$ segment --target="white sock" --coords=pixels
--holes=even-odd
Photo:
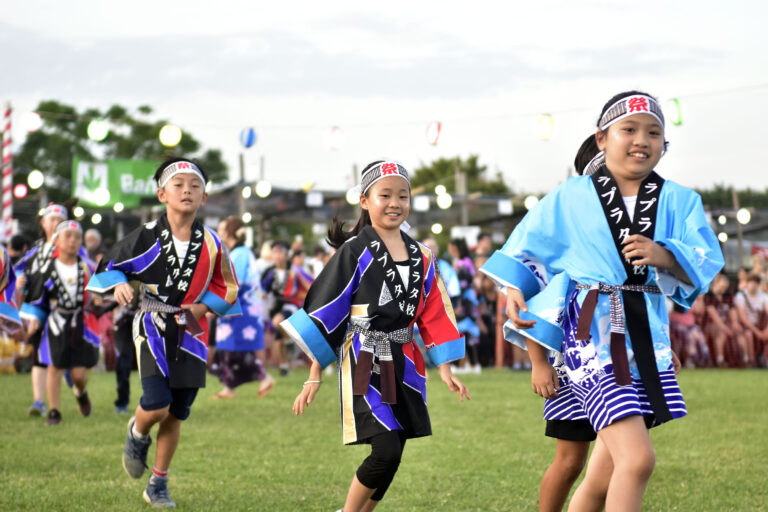
[[[132,434],[135,438],[140,439],[146,439],[147,436],[137,431],[136,428],[135,421],[134,424],[132,428]]]

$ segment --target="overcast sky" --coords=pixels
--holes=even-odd
[[[492,171],[499,170],[516,191],[545,192],[564,179],[580,142],[591,132],[603,103],[618,91],[644,89],[663,100],[677,96],[682,104],[684,121],[681,127],[667,126],[670,151],[658,167],[663,176],[690,186],[706,187],[719,182],[763,189],[767,186],[765,118],[768,113],[768,9],[765,1],[621,1],[457,2],[441,1],[335,2],[274,2],[238,1],[206,2],[142,0],[125,3],[86,1],[53,2],[0,0],[0,100],[12,102],[17,116],[47,98],[79,106],[105,108],[116,102],[130,108],[149,103],[158,114],[191,131],[207,147],[221,148],[235,177],[240,130],[252,125],[260,135],[256,146],[246,151],[247,178],[257,178],[259,157],[264,154],[266,177],[279,185],[296,186],[313,179],[322,190],[352,185],[351,168],[381,157],[395,158],[412,168],[440,157],[477,155]],[[551,141],[537,139],[537,117],[544,112],[553,114],[556,128]],[[324,135],[333,124],[342,128],[347,141],[341,150],[330,151]],[[443,131],[437,148],[427,144],[424,131],[431,120],[443,121]]]

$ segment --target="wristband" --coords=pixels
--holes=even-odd
[[[315,383],[319,384],[323,383],[319,380],[308,380],[303,383],[303,386],[305,386],[308,384]]]

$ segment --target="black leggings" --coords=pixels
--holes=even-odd
[[[376,489],[370,499],[380,502],[392,481],[399,466],[406,439],[404,432],[400,430],[394,430],[377,435],[371,438],[371,453],[361,464],[356,473],[358,481],[366,487]]]

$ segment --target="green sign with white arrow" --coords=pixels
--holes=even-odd
[[[79,203],[84,206],[109,207],[121,202],[127,208],[139,206],[143,197],[153,197],[156,193],[156,184],[153,178],[159,162],[118,159],[101,162],[88,162],[75,158],[73,164],[72,195],[79,198]]]

